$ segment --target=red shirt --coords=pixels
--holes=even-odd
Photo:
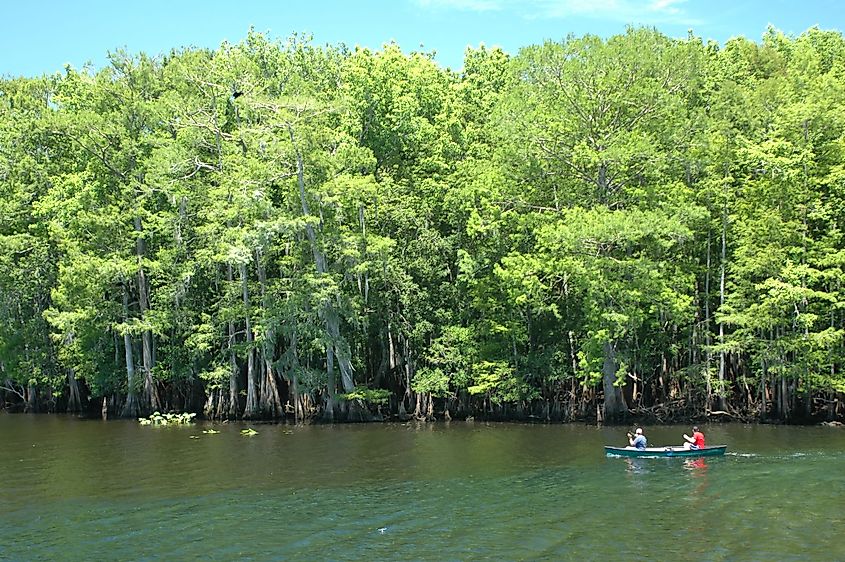
[[[694,432],[692,437],[693,437],[695,441],[694,443],[697,447],[702,448],[706,447],[705,446],[705,438],[703,433],[699,431],[695,431],[697,432]]]

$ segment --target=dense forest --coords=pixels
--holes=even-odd
[[[694,36],[674,40],[653,29],[635,28],[607,39],[588,35],[526,47],[513,57],[496,48],[467,49],[462,70],[440,68],[430,53],[315,45],[302,35],[279,41],[251,31],[243,41],[213,50],[188,48],[157,57],[114,51],[106,67],[0,81],[0,409],[135,417],[157,411],[191,411],[215,419],[361,420],[457,418],[616,421],[634,417],[656,421],[703,419],[802,422],[845,418],[845,37],[814,28],[794,38],[770,28],[758,43],[741,37],[720,45]]]

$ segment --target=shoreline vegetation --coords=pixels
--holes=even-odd
[[[72,69],[52,76],[0,78],[0,410],[138,418],[157,412],[193,412],[211,420],[368,421],[383,419],[585,421],[605,423],[705,420],[810,423],[845,421],[845,40],[840,32],[813,29],[792,37],[770,27],[759,42],[737,37],[722,45],[693,36],[674,40],[653,29],[631,28],[607,39],[587,35],[526,47],[513,56],[495,48],[469,48],[461,71],[441,68],[425,53],[315,45],[300,35],[281,42],[250,30],[244,41],[212,50],[188,48],[157,57],[116,51],[105,69]]]

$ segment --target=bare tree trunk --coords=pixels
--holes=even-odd
[[[80,392],[78,382],[75,376],[75,372],[73,368],[68,368],[67,372],[68,390],[68,394],[67,413],[77,413],[82,410]]]
[[[416,395],[414,415],[414,418],[418,420],[422,419],[422,393],[415,393]]]
[[[33,382],[29,382],[26,387],[25,393],[26,395],[24,410],[27,413],[34,413],[38,411],[37,394],[35,385]]]
[[[127,374],[127,395],[125,404],[121,415],[124,417],[137,417],[139,413],[139,405],[135,387],[135,374],[134,361],[131,337],[127,330],[123,333],[123,338],[125,353],[125,359]],[[124,323],[128,322],[129,311],[128,302],[128,288],[124,283],[123,290],[123,315]]]
[[[261,388],[259,399],[259,406],[260,410],[274,418],[282,417],[284,413],[279,394],[273,363],[275,352],[275,331],[269,323],[264,332],[260,362],[262,367]],[[266,273],[262,257],[262,253],[259,248],[256,252],[256,266],[264,315],[268,313],[269,305],[266,284]]]
[[[390,360],[388,356],[388,345],[384,337],[379,337],[379,345],[380,355],[379,364],[375,371],[373,382],[374,387],[379,388],[385,378]],[[389,324],[387,337],[389,338]]]
[[[284,409],[282,405],[275,372],[272,361],[274,345],[265,340],[262,350],[262,354],[261,361],[262,369],[261,390],[259,400],[260,410],[274,418],[279,418],[284,416]]]
[[[250,301],[246,265],[242,262],[239,267],[242,289],[242,295],[244,310],[245,332],[247,347],[247,389],[246,404],[243,415],[244,419],[251,419],[256,417],[258,413],[258,404],[255,365],[255,352],[253,348],[254,338],[252,331],[250,315]]]
[[[327,374],[327,395],[326,408],[324,414],[324,419],[329,422],[333,422],[335,417],[335,406],[336,400],[335,396],[336,392],[336,383],[334,369],[334,347],[328,344],[326,348]]]
[[[236,418],[239,413],[239,399],[238,395],[239,387],[238,383],[239,371],[235,350],[236,331],[234,321],[230,320],[228,323],[228,347],[230,367],[229,386],[229,395],[228,404],[226,404],[226,413],[229,418]],[[227,264],[227,279],[230,285],[233,281],[233,269],[231,264]]]
[[[790,415],[789,411],[788,390],[786,376],[782,375],[780,378],[779,405],[780,416],[782,421],[788,421]]]
[[[78,381],[75,375],[75,371],[71,366],[67,370],[67,376],[68,392],[67,413],[78,413],[82,411],[82,401]],[[74,343],[74,334],[71,332],[64,337],[64,344],[70,346]]]
[[[294,422],[298,423],[306,418],[304,405],[300,396],[297,378],[297,371],[300,365],[298,355],[297,342],[298,338],[296,328],[292,328],[289,337],[289,348],[288,352],[291,358],[289,364],[289,375],[285,377],[284,370],[282,374],[289,386],[289,394],[293,402]]]
[[[351,393],[356,389],[353,380],[353,372],[349,348],[344,338],[341,336],[339,328],[339,320],[335,310],[332,306],[327,312],[326,326],[329,337],[333,343],[334,348],[341,374],[341,382],[345,393]]]
[[[219,402],[222,400],[221,395],[221,388],[214,388],[207,395],[205,404],[203,408],[203,413],[206,418],[211,419],[216,419],[218,416],[218,412]]]
[[[153,339],[151,330],[144,330],[142,334],[142,355],[144,379],[144,390],[143,395],[144,407],[156,411],[161,411],[161,404],[153,377],[154,360],[153,351]],[[134,226],[136,233],[136,255],[138,262],[138,284],[139,304],[142,320],[148,320],[149,300],[148,284],[142,262],[146,252],[146,242],[143,236],[140,216],[134,216]]]
[[[604,347],[603,379],[604,401],[602,416],[604,421],[619,421],[625,414],[624,404],[620,388],[614,385],[617,377],[617,371],[616,350],[614,342],[608,341]]]

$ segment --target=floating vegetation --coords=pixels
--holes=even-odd
[[[204,434],[218,434],[221,432],[213,429],[208,429],[201,432]]]
[[[191,439],[200,439],[200,437],[196,435],[192,435],[188,437]]]
[[[258,434],[258,432],[252,428],[248,428],[248,429],[241,430],[241,434],[245,436],[253,436]]]
[[[163,426],[172,425],[184,425],[193,423],[196,413],[170,413],[162,414],[159,412],[155,412],[148,418],[139,418],[139,423],[142,425],[159,425]]]

